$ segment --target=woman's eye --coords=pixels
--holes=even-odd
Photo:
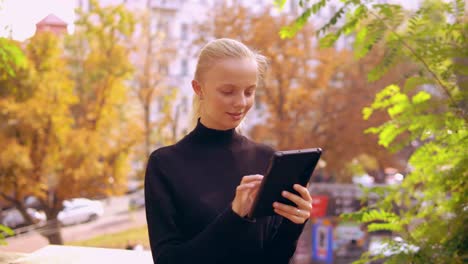
[[[222,94],[226,95],[230,95],[234,92],[230,91],[222,91]]]
[[[250,96],[253,95],[254,91],[246,91],[245,94],[246,96]]]

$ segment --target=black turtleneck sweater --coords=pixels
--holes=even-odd
[[[244,175],[264,174],[273,151],[270,147],[253,142],[237,133],[234,129],[225,131],[209,129],[199,122],[194,130],[175,145],[161,148],[153,152],[149,158],[145,179],[146,214],[151,248],[154,262],[158,264],[199,263],[247,263],[287,264],[294,253],[298,238],[304,225],[298,225],[280,216],[259,218],[252,221],[241,217],[232,211],[231,203],[235,195],[235,190]]]

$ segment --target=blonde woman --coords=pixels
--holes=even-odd
[[[297,205],[293,206],[277,203],[272,204],[277,215],[270,217],[251,219],[246,218],[266,169],[270,158],[274,150],[267,146],[253,142],[238,133],[236,129],[254,103],[255,91],[261,82],[266,66],[266,59],[239,42],[231,39],[217,39],[207,44],[200,52],[192,86],[195,93],[196,128],[174,145],[161,148],[153,152],[149,158],[145,180],[146,213],[152,254],[155,264],[176,263],[257,263],[288,263],[295,250],[296,244],[305,222],[310,217],[311,198],[306,188],[299,185],[293,186],[301,196],[286,192],[283,195]]]

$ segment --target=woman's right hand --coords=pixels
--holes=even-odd
[[[241,217],[245,217],[249,212],[252,207],[255,198],[259,189],[260,184],[263,178],[263,175],[255,174],[257,175],[250,175],[242,177],[241,183],[237,186],[236,190],[236,194],[234,199],[232,203],[232,210]]]

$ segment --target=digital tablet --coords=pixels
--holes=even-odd
[[[293,184],[299,184],[303,186],[306,186],[320,158],[322,151],[320,148],[315,148],[311,149],[305,149],[286,151],[276,151],[272,157],[268,168],[259,188],[259,191],[255,199],[251,210],[247,217],[254,218],[265,216],[275,215],[273,204],[275,201],[289,205],[296,206],[295,204],[281,195],[281,192],[285,190],[297,194],[299,193],[293,189]]]

